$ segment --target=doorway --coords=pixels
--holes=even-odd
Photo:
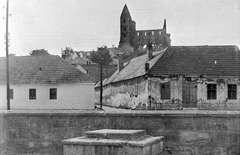
[[[183,82],[183,93],[182,91],[183,97],[183,107],[197,107],[197,83],[193,82]]]

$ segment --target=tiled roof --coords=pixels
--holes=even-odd
[[[53,83],[57,84],[64,83],[92,83],[93,81],[90,77],[79,71],[78,69],[71,65],[60,57],[58,56],[49,55],[47,56],[31,56],[9,57],[10,82],[10,84],[49,84]],[[1,56],[0,61],[0,84],[5,84],[6,82],[6,58]]]
[[[98,82],[100,79],[100,70],[99,65],[95,64],[88,65],[84,64],[80,65],[85,69],[87,70],[89,76],[94,79],[95,82]],[[116,70],[118,68],[114,65],[110,65],[106,67],[104,65],[103,70],[103,79],[110,77]]]
[[[118,56],[118,54],[123,54],[124,50],[123,52],[123,49],[119,48],[108,48],[110,52],[112,52],[113,55],[111,56]]]
[[[85,64],[86,63],[84,59],[83,61],[83,59],[79,57],[73,60],[70,60],[69,63],[73,65],[81,64]]]
[[[163,55],[154,66],[150,69],[148,73],[155,76],[168,75],[197,75],[220,76],[239,76],[240,66],[240,54],[239,50],[237,46],[172,46],[167,49]]]
[[[155,57],[150,60],[148,58],[148,54],[147,54],[134,58],[125,64],[123,69],[119,72],[118,70],[110,77],[105,81],[104,81],[103,85],[110,84],[108,83],[116,82],[124,80],[126,80],[141,76],[146,74],[145,65],[147,63],[149,63],[149,68],[151,68],[157,61],[162,55],[166,49],[164,49],[164,50],[156,52],[153,52],[153,56]],[[98,86],[97,84],[96,86]]]

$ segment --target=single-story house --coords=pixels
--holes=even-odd
[[[232,110],[240,110],[240,52],[238,46],[172,46],[158,52],[148,52],[148,54],[135,58],[125,65],[119,68],[111,77],[104,81],[103,94],[104,103],[111,106],[124,107],[136,109],[178,109],[187,108]],[[95,85],[95,92],[99,93],[99,85]]]
[[[10,86],[10,108],[13,109],[94,109],[94,83],[89,76],[81,72],[76,68],[58,56],[48,55],[46,56],[17,56],[9,57],[9,64]],[[6,58],[1,56],[0,61],[0,109],[6,109],[7,105],[6,88]]]

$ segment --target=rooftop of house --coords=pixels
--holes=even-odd
[[[89,76],[94,79],[95,82],[98,82],[100,79],[100,69],[98,64],[93,64],[89,65],[84,64],[80,65],[86,70],[87,70]],[[105,65],[103,68],[103,79],[108,78],[115,72],[117,67],[115,66],[117,65],[109,65],[106,67]]]
[[[73,65],[80,64],[86,64],[87,61],[92,61],[88,58],[84,58],[78,57],[78,58],[68,61],[69,63]]]
[[[163,50],[155,52],[153,52],[153,58],[150,60],[149,61],[148,54],[143,55],[138,57],[136,57],[132,59],[128,62],[124,64],[124,68],[121,70],[120,71],[118,70],[110,77],[109,78],[104,80],[103,83],[103,85],[110,84],[108,83],[116,82],[124,80],[126,80],[141,76],[146,74],[147,72],[145,68],[145,64],[148,63],[149,63],[149,68],[150,68],[154,65],[164,52],[166,49]],[[98,86],[99,84],[95,85]]]
[[[67,62],[60,57],[58,56],[48,55],[46,56],[17,56],[9,57],[9,66],[10,84],[14,85],[19,84],[50,84],[71,83],[93,83],[93,80],[89,77]],[[6,58],[4,57],[0,57],[0,84],[6,84]]]
[[[163,55],[157,62],[147,73],[155,76],[170,75],[191,75],[222,76],[239,76],[240,70],[240,52],[237,46],[230,45],[228,46],[172,46],[167,49]]]
[[[120,48],[112,47],[114,48],[108,48],[109,51],[113,53],[110,53],[110,54],[113,58],[115,55],[115,57],[119,55],[120,53],[120,55],[124,53],[124,50]]]
[[[153,52],[153,57],[150,61],[148,58],[148,54],[143,55],[139,57],[134,58],[124,65],[123,69],[119,71],[117,70],[112,76],[107,79],[103,81],[103,85],[120,81],[125,80],[132,79],[136,77],[142,76],[146,74],[153,76],[178,75],[194,75],[201,76],[199,75],[214,76],[240,76],[240,52],[238,47],[233,45],[227,46],[172,46],[162,50],[158,52]],[[146,71],[145,66],[146,63],[149,63],[149,70]],[[95,86],[98,87],[99,83]]]
[[[81,52],[83,56],[86,57],[90,55],[90,52],[86,51],[75,51],[78,56],[80,56],[80,54]]]

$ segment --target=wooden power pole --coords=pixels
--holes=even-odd
[[[7,88],[6,93],[7,91],[6,95],[7,93],[7,110],[10,110],[10,88],[9,84],[10,86],[9,81],[9,53],[8,55],[9,51],[8,53],[9,47],[9,39],[8,26],[9,10],[9,0],[7,0],[6,9],[6,80]]]

